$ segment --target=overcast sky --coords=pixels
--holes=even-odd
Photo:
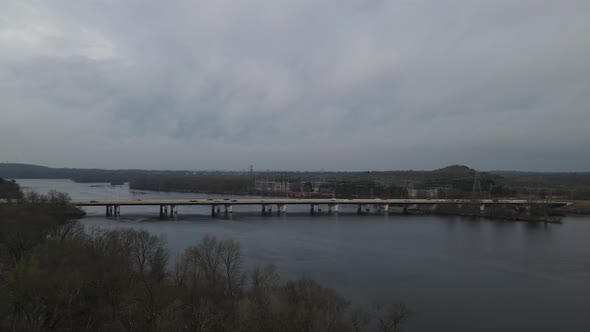
[[[118,1],[0,0],[0,161],[21,162],[67,167],[242,170],[253,164],[256,169],[301,170],[353,170],[432,169],[452,164],[464,164],[480,170],[504,169],[558,171],[590,171],[590,0],[298,0]]]

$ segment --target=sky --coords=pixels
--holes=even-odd
[[[61,167],[245,170],[251,165],[256,169],[291,170],[364,170],[433,169],[460,163],[481,170],[590,171],[590,0],[255,0],[162,1],[142,0],[50,1],[0,0],[0,161],[30,163]]]

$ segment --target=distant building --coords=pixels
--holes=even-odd
[[[414,189],[408,188],[408,194],[409,198],[415,199],[422,198],[426,198],[437,199],[439,195],[439,190],[437,189]]]

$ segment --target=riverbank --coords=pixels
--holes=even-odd
[[[23,211],[28,211],[56,218],[69,219],[78,219],[85,216],[86,212],[80,208],[66,204],[35,203],[4,203],[0,205],[0,216],[9,216],[13,214],[19,214]]]
[[[437,206],[436,208],[429,210],[425,210],[425,212],[437,215],[452,215],[470,217],[475,217],[488,219],[512,221],[538,222],[547,223],[560,224],[562,223],[559,211],[553,210],[549,210],[539,207],[532,207],[527,210],[525,209],[513,207],[496,207],[488,206],[483,209],[483,211],[479,205],[465,205],[461,206]]]
[[[497,216],[489,214],[481,214],[459,213],[454,213],[436,212],[430,214],[437,215],[446,215],[468,217],[473,217],[494,220],[516,221],[533,222],[547,223],[558,224],[562,224],[561,218],[557,217],[530,216],[523,215],[521,216]]]

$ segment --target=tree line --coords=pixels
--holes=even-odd
[[[253,189],[251,180],[246,178],[240,177],[194,176],[185,176],[183,177],[147,177],[135,178],[130,180],[130,188],[135,189],[161,191],[196,192],[201,193],[224,194],[249,194]]]
[[[2,178],[0,178],[0,198],[12,200],[16,200],[21,198],[22,196],[19,185],[17,184],[15,180],[6,180]]]

